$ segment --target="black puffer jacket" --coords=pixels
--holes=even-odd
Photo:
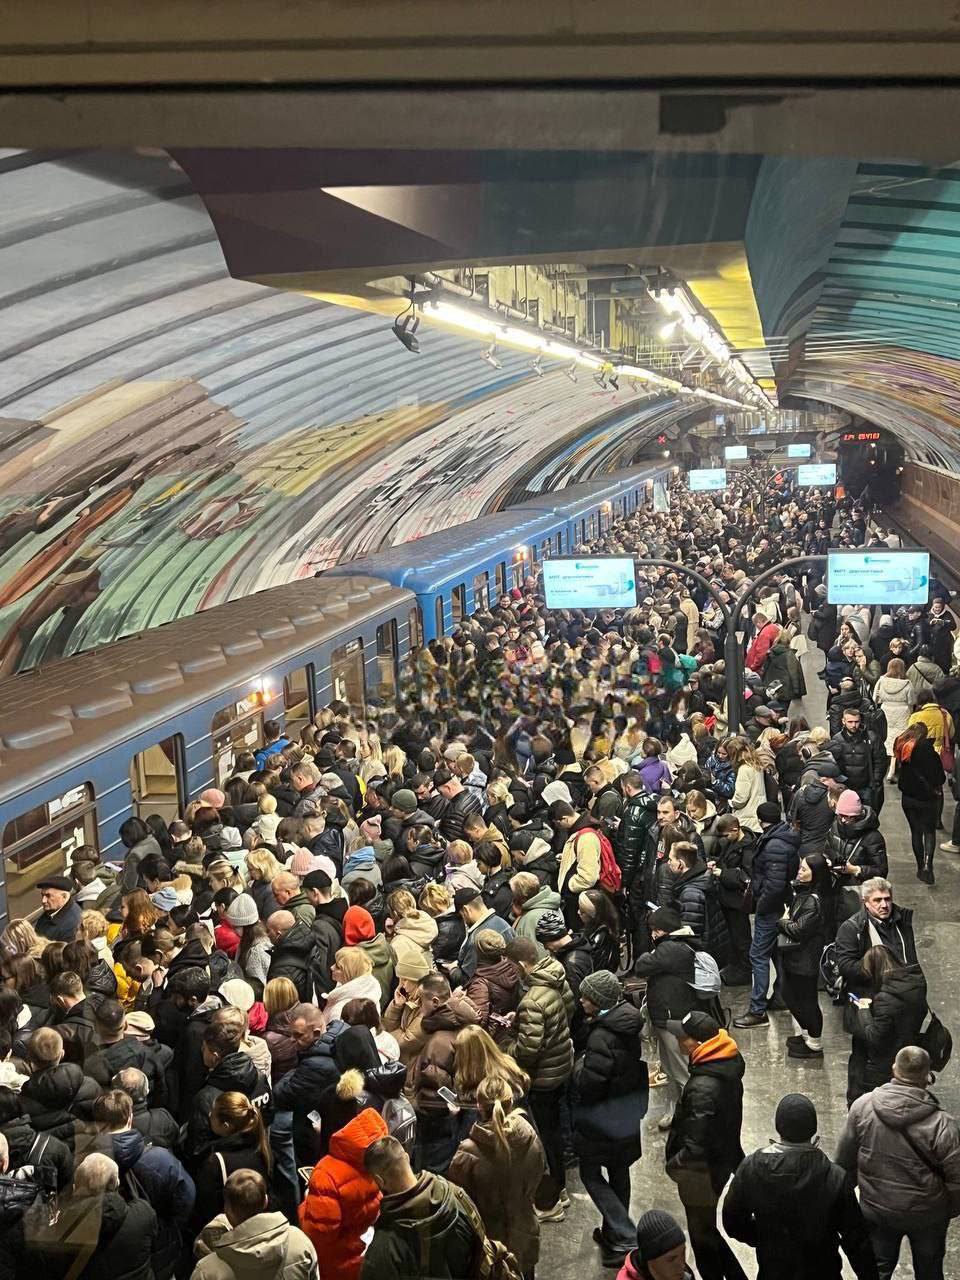
[[[646,1000],[648,1014],[654,1026],[664,1027],[669,1020],[680,1020],[691,1010],[707,1011],[708,1004],[694,989],[696,952],[705,950],[703,944],[694,937],[689,927],[685,926],[676,932],[654,939],[652,950],[639,956],[634,965],[634,973],[647,981]]]
[[[833,867],[837,869],[841,883],[855,885],[874,877],[886,877],[888,873],[888,862],[885,840],[879,829],[879,819],[872,808],[865,806],[860,817],[851,821],[835,818],[827,837],[825,853]],[[862,870],[858,876],[840,874],[840,869],[849,862]]]
[[[57,1224],[31,1232],[24,1259],[29,1259],[31,1274],[43,1274],[46,1280],[61,1280],[80,1275],[86,1280],[152,1280],[152,1259],[158,1235],[157,1213],[145,1198],[126,1202],[117,1191],[89,1197],[70,1196],[62,1202],[62,1210]]]
[[[744,911],[748,909],[749,901],[745,891],[750,887],[753,858],[756,850],[756,836],[745,828],[741,828],[741,838],[735,842],[725,837],[704,834],[706,860],[715,862],[720,869],[720,875],[717,879],[719,901],[722,909]]]
[[[927,1013],[927,984],[919,964],[911,964],[886,975],[869,1008],[854,1007],[853,1044],[862,1046],[867,1058],[864,1076],[864,1091],[880,1086],[890,1080],[895,1056],[903,1046],[914,1045]]]
[[[646,859],[649,853],[648,834],[651,827],[656,821],[656,797],[644,791],[626,800],[618,832],[616,852],[622,875],[624,887],[628,889],[638,871],[644,871]]]
[[[293,1134],[295,1153],[298,1166],[316,1163],[318,1137],[307,1117],[324,1089],[338,1080],[341,1072],[334,1054],[335,1042],[339,1035],[347,1029],[347,1024],[335,1019],[309,1048],[300,1054],[297,1066],[282,1077],[276,1087],[274,1100],[277,1110],[293,1112]]]
[[[643,1115],[637,1106],[636,1095],[647,1079],[642,1059],[641,1033],[643,1022],[642,1015],[633,1005],[622,1002],[599,1015],[588,1024],[585,1049],[574,1074],[575,1104],[572,1109],[573,1145],[578,1156],[602,1160],[614,1157],[631,1162],[641,1157],[640,1129]],[[600,1102],[608,1105],[618,1098],[625,1098],[622,1113],[613,1122],[620,1131],[616,1142],[601,1138],[590,1126],[591,1108]]]
[[[828,833],[834,822],[834,811],[829,804],[827,788],[821,781],[804,784],[794,795],[790,808],[790,821],[798,828],[800,835],[799,855],[804,858],[807,854],[824,852]]]
[[[753,893],[755,910],[758,915],[780,914],[785,904],[789,884],[795,878],[799,865],[799,853],[800,835],[789,824],[782,822],[765,831],[759,838],[752,866],[751,884]]]
[[[796,740],[789,741],[775,753],[775,765],[781,789],[791,795],[797,786],[803,773],[807,766]]]
[[[466,927],[460,915],[452,910],[434,918],[439,930],[432,946],[434,960],[456,963],[466,935]]]
[[[704,863],[699,861],[675,879],[673,886],[674,901],[684,924],[690,927],[694,935],[699,938],[721,968],[729,961],[729,937],[726,923],[720,903],[718,879],[709,871]]]
[[[883,742],[875,733],[861,729],[854,735],[842,730],[827,743],[827,749],[833,756],[846,779],[848,787],[860,793],[882,784],[888,759]]]
[[[581,981],[594,971],[593,955],[588,938],[578,934],[572,937],[571,942],[564,947],[553,950],[552,954],[563,966],[568,984],[579,1009],[579,996]]]
[[[30,1077],[22,1088],[20,1097],[23,1108],[36,1132],[49,1133],[63,1141],[72,1151],[74,1144],[75,1123],[79,1119],[89,1121],[92,1117],[92,1106],[101,1091],[96,1082],[85,1075],[81,1067],[72,1063],[60,1063]]]
[[[729,1035],[722,1030],[717,1037],[700,1045],[690,1062],[690,1074],[676,1107],[665,1149],[667,1174],[681,1185],[687,1175],[702,1176],[708,1172],[715,1193],[719,1196],[730,1175],[744,1159],[740,1138],[742,1119],[744,1061]]]
[[[862,958],[873,943],[870,930],[871,919],[864,907],[841,924],[836,934],[836,962],[847,992],[863,994],[866,983],[861,967]],[[913,910],[895,905],[887,921],[871,921],[881,940],[905,965],[917,964],[917,952],[912,924]]]
[[[820,960],[825,942],[825,924],[824,905],[819,894],[813,891],[810,886],[797,884],[794,888],[794,894],[787,919],[778,920],[778,931],[791,944],[780,948],[779,958],[786,973],[808,976],[818,973]]]
[[[463,838],[463,827],[466,817],[472,813],[480,814],[482,810],[481,802],[474,792],[464,789],[450,800],[444,812],[439,824],[440,833],[447,842]]]

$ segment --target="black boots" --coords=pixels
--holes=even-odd
[[[925,854],[922,864],[917,874],[917,879],[928,885],[933,885],[935,881],[933,870],[933,854]]]

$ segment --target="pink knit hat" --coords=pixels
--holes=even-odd
[[[226,803],[226,797],[224,792],[217,788],[209,788],[202,792],[199,798],[202,805],[208,806],[218,811],[224,807]]]
[[[860,816],[863,808],[862,802],[858,794],[850,788],[842,792],[837,802],[836,809],[837,816],[850,817]]]

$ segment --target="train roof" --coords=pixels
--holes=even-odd
[[[481,517],[473,521],[388,548],[342,567],[336,567],[324,573],[323,577],[354,570],[383,577],[418,593],[437,591],[448,583],[462,581],[465,573],[502,551],[509,542],[518,547],[537,542],[551,533],[557,527],[557,516],[551,512],[529,511],[522,508],[511,508],[503,512]]]
[[[518,508],[548,510],[567,519],[573,519],[603,501],[611,501],[636,488],[659,475],[670,474],[670,466],[652,464],[627,472],[623,472],[593,481],[538,495],[527,495],[521,501]]]
[[[360,573],[329,579],[308,578],[271,588],[100,647],[0,681],[0,799],[24,791],[49,775],[51,755],[56,754],[62,772],[181,714],[198,704],[249,682],[252,687],[262,671],[333,638],[350,635],[361,623],[401,604],[413,604],[411,593]]]

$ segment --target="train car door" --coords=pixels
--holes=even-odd
[[[332,700],[347,702],[355,719],[366,720],[366,705],[363,642],[362,638],[356,638],[331,653],[331,672]]]
[[[288,737],[295,741],[299,738],[302,729],[310,723],[314,712],[312,695],[315,688],[315,679],[313,663],[290,671],[284,678],[283,693],[285,713],[285,731]]]
[[[132,756],[130,767],[131,796],[134,816],[144,818],[152,814],[158,814],[168,823],[178,817],[185,803],[185,788],[184,745],[182,735],[176,734]]]
[[[397,625],[395,620],[391,620],[377,628],[376,642],[377,646],[377,662],[378,682],[377,697],[382,706],[392,707],[396,699],[398,658]]]
[[[233,775],[237,756],[245,751],[253,752],[263,745],[263,694],[258,688],[245,698],[230,704],[215,714],[212,724],[214,774],[217,786],[221,787]]]

